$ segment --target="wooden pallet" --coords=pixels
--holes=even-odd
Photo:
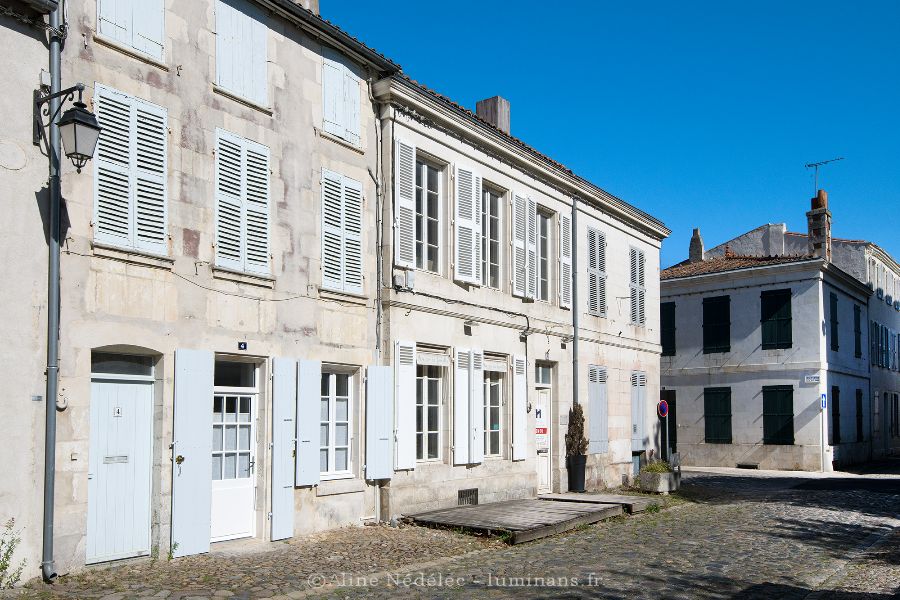
[[[570,502],[557,502],[533,499],[505,501],[480,505],[455,507],[416,514],[409,516],[415,523],[428,526],[459,527],[486,533],[509,533],[511,543],[516,544],[560,533],[585,524],[593,523],[623,514],[621,505]]]
[[[564,493],[560,494],[547,494],[539,496],[539,500],[565,502],[591,503],[609,505],[620,505],[627,513],[632,514],[643,512],[651,505],[657,505],[660,503],[653,498],[647,497],[610,494],[580,493]]]

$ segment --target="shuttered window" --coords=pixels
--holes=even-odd
[[[588,255],[588,312],[592,315],[603,317],[607,315],[606,290],[606,241],[604,233],[592,228],[588,228],[588,245],[587,249]]]
[[[831,409],[832,432],[831,444],[836,445],[842,443],[840,410],[841,406],[840,397],[840,388],[837,386],[832,386],[830,407]]]
[[[163,255],[168,255],[167,208],[167,114],[165,109],[129,95],[97,84],[94,100],[98,120],[102,128],[94,162],[94,239],[98,242]]]
[[[164,0],[97,0],[98,23],[97,28],[99,33],[107,38],[158,60],[163,60],[164,40]]]
[[[730,352],[730,296],[703,298],[703,354]]]
[[[501,279],[500,269],[501,261],[501,250],[502,246],[501,239],[502,224],[501,217],[501,195],[483,185],[481,200],[481,221],[482,285],[496,289],[500,289]]]
[[[323,169],[322,174],[322,285],[328,289],[359,294],[363,293],[362,216],[363,212],[363,199],[361,183],[335,172]]]
[[[864,426],[863,403],[863,389],[857,389],[855,399],[856,438],[856,442],[864,442]]]
[[[763,439],[765,445],[793,445],[794,439],[793,387],[789,386],[763,386]]]
[[[528,291],[529,272],[527,254],[528,218],[528,198],[517,192],[513,197],[513,222],[512,226],[513,240],[513,253],[511,258],[512,266],[512,283],[513,295],[521,297],[527,297]]]
[[[645,301],[646,297],[645,278],[645,256],[643,251],[635,248],[630,248],[630,294],[631,316],[631,324],[638,326],[645,326]]]
[[[263,12],[248,0],[216,0],[216,82],[218,86],[242,98],[263,106],[268,105],[267,60],[267,44],[268,30]]]
[[[415,269],[417,264],[416,257],[417,248],[416,239],[416,219],[417,199],[421,196],[416,184],[417,175],[416,150],[415,146],[397,138],[395,143],[394,156],[394,209],[395,213],[394,226],[394,262],[397,267],[408,269]]]
[[[762,349],[785,349],[792,347],[792,324],[791,301],[791,289],[765,291],[761,293],[761,317]]]
[[[572,300],[572,238],[571,215],[559,214],[559,250],[558,291],[560,307],[565,308],[571,308]]]
[[[830,331],[830,347],[832,351],[839,351],[839,331],[838,308],[838,299],[836,293],[830,293],[830,307],[829,311]]]
[[[605,367],[597,365],[588,365],[588,437],[589,441],[588,450],[589,454],[605,453],[609,451],[609,430],[607,388],[607,371]]]
[[[854,355],[857,359],[862,357],[862,342],[861,307],[858,305],[854,305]]]
[[[332,50],[326,48],[323,59],[323,131],[336,136],[356,146],[360,145],[360,106],[361,100],[360,79],[352,72],[345,58]]]
[[[705,443],[732,444],[732,439],[731,388],[725,387],[704,388],[704,410],[705,432]]]
[[[674,356],[676,353],[676,333],[675,318],[676,302],[665,302],[660,304],[661,334],[662,356]]]
[[[216,207],[216,266],[265,275],[269,275],[269,149],[262,145],[217,128],[216,135],[216,168],[215,185]]]
[[[480,234],[482,226],[482,212],[479,205],[482,184],[480,176],[468,167],[457,165],[455,170],[454,221],[454,279],[460,282],[481,285],[481,269],[482,239]],[[433,192],[427,190],[429,201],[432,193],[437,198],[437,191]],[[433,169],[429,165],[425,169]]]

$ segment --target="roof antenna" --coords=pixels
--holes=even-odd
[[[806,164],[805,167],[814,169],[814,189],[813,196],[815,197],[818,192],[818,173],[819,167],[833,162],[839,161],[844,159],[844,157],[839,157],[827,160],[813,163]]]

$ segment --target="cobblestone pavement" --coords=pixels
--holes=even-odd
[[[655,513],[618,518],[561,535],[513,547],[452,532],[410,528],[371,527],[340,530],[276,546],[275,550],[239,555],[213,555],[168,561],[162,560],[84,573],[63,579],[51,588],[36,586],[28,594],[70,598],[197,597],[375,597],[496,598],[512,596],[530,598],[810,598],[834,600],[874,600],[900,596],[900,476],[816,476],[719,470],[685,473],[683,496],[692,501]],[[888,466],[897,473],[898,462]]]

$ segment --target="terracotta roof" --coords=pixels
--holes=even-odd
[[[768,266],[807,261],[820,260],[810,255],[758,256],[729,255],[691,263],[687,262],[678,264],[661,271],[660,276],[661,280],[680,278]]]

